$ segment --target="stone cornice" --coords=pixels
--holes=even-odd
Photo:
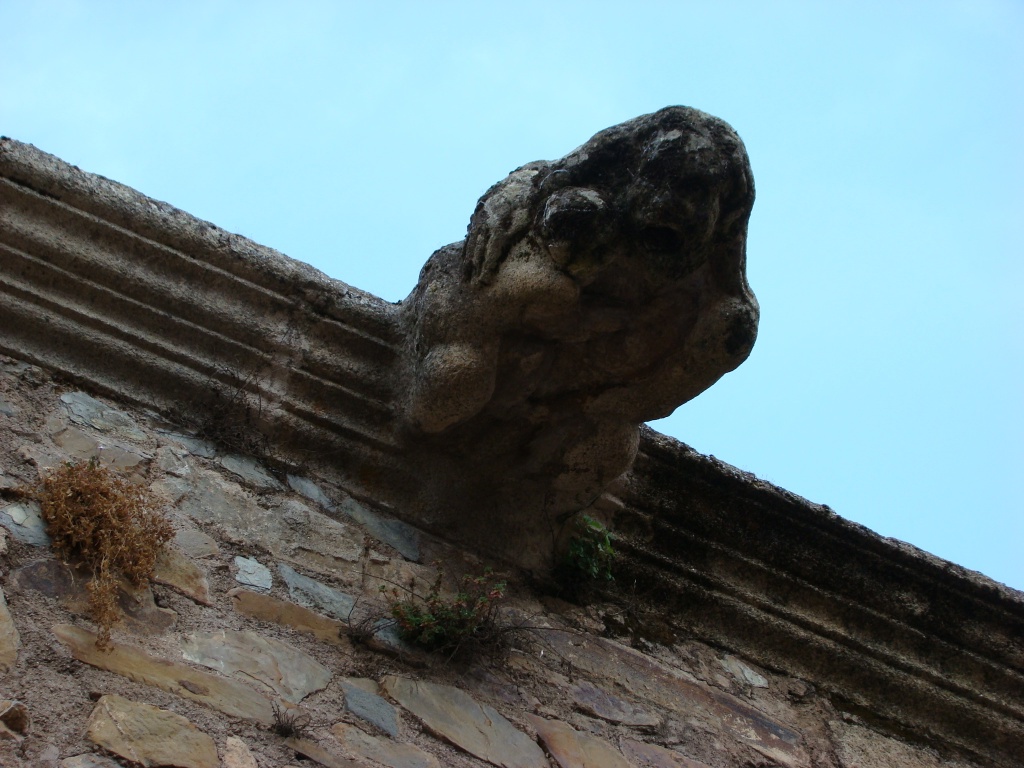
[[[402,459],[392,412],[400,357],[395,307],[279,254],[101,177],[90,175],[28,145],[3,138],[0,142],[0,351],[54,370],[105,394],[169,413],[207,408],[227,400],[249,413],[252,428],[269,441],[278,460],[329,476],[355,495],[392,507],[420,482]],[[994,765],[1012,765],[1024,751],[1024,596],[981,576],[850,523],[831,512],[648,430],[642,436],[640,455],[627,481],[617,522],[626,579],[635,580],[642,600],[661,609],[676,632],[695,636],[815,684],[841,705],[941,747],[966,751]]]

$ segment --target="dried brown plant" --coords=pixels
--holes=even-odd
[[[45,476],[35,495],[40,504],[55,553],[65,561],[83,564],[93,572],[88,587],[90,612],[99,629],[97,646],[109,647],[111,629],[118,619],[117,601],[119,576],[138,587],[146,585],[153,572],[159,550],[173,535],[173,528],[159,510],[157,501],[146,487],[136,484],[93,459],[88,462],[66,463]]]

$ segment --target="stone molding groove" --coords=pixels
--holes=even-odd
[[[0,352],[52,369],[98,392],[171,414],[243,402],[277,460],[329,478],[360,498],[402,514],[400,502],[420,481],[402,459],[395,418],[401,346],[397,307],[264,247],[6,137],[0,141]],[[635,580],[638,600],[658,608],[675,637],[696,637],[813,683],[849,712],[940,748],[969,753],[990,765],[1015,765],[1024,751],[1024,596],[983,577],[855,525],[820,507],[645,428],[636,462],[613,505],[626,579]]]

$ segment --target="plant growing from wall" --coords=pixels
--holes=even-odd
[[[589,515],[583,514],[576,519],[574,533],[570,540],[565,559],[568,566],[586,579],[597,582],[614,580],[612,566],[615,556],[610,531],[599,521]]]
[[[498,606],[505,596],[505,582],[496,578],[489,568],[481,574],[464,576],[456,593],[450,596],[441,595],[441,587],[444,573],[440,573],[426,595],[417,595],[410,589],[404,594],[396,587],[392,587],[388,596],[390,612],[403,639],[428,650],[446,653],[453,656],[471,649],[496,645],[508,631],[499,621]]]
[[[49,473],[33,495],[40,504],[55,553],[64,560],[83,564],[91,570],[93,576],[88,584],[90,614],[100,629],[96,645],[103,647],[109,645],[111,628],[118,619],[117,602],[119,577],[124,577],[135,586],[144,586],[152,575],[158,551],[174,535],[170,523],[158,510],[157,502],[147,488],[133,483],[94,460],[84,463],[67,463]]]

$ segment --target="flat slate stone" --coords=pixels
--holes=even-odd
[[[289,566],[283,563],[278,563],[278,572],[288,587],[291,598],[297,603],[303,606],[319,610],[340,620],[347,621],[355,605],[355,601],[353,597],[311,578],[299,573]]]
[[[585,713],[608,721],[636,727],[655,727],[661,723],[661,718],[624,699],[609,693],[586,680],[572,686],[571,693],[578,708]]]
[[[367,682],[377,687],[372,680],[343,678],[340,682],[345,698],[345,707],[347,711],[380,729],[393,738],[397,738],[399,734],[399,727],[398,714],[395,708],[379,695],[366,689]]]
[[[220,458],[220,464],[226,469],[257,488],[265,490],[283,490],[284,486],[274,477],[255,459],[251,457],[234,454]]]
[[[60,399],[64,404],[72,421],[89,426],[100,431],[120,434],[133,440],[142,441],[146,440],[147,436],[129,415],[107,405],[83,392],[62,393]]]
[[[304,607],[271,596],[236,588],[227,593],[232,600],[236,611],[260,620],[290,627],[301,633],[311,634],[322,642],[346,647],[349,643],[341,638],[341,631],[347,626],[342,622],[322,616]]]
[[[218,753],[213,739],[200,731],[186,719],[172,712],[149,705],[131,701],[115,694],[100,697],[89,719],[86,736],[93,742],[105,749],[142,766],[175,766],[179,768],[219,768]]]
[[[391,546],[409,560],[416,562],[421,561],[420,533],[417,529],[397,519],[383,516],[347,496],[342,502],[330,510],[343,512],[366,528],[377,539]]]
[[[331,680],[332,672],[304,652],[284,642],[248,631],[221,630],[207,633],[198,633],[181,639],[183,654],[186,659],[231,676],[257,681],[287,700],[296,704],[311,693],[323,689]]]
[[[731,675],[741,682],[754,687],[764,688],[768,687],[768,682],[766,678],[754,670],[737,657],[729,655],[724,657],[720,663]]]
[[[24,501],[9,505],[0,510],[0,523],[18,540],[33,546],[42,547],[50,547],[52,542],[46,531],[46,524],[42,517],[41,508],[37,502],[31,501]]]
[[[114,445],[110,445],[100,441],[90,435],[75,427],[68,427],[53,436],[54,442],[64,450],[68,458],[83,461],[87,461],[94,458],[105,465],[120,469],[129,469],[138,465],[147,458],[143,454]]]
[[[194,669],[184,664],[153,656],[138,648],[113,641],[108,650],[101,650],[96,647],[97,636],[92,632],[70,625],[56,625],[52,630],[55,636],[70,649],[74,658],[95,667],[116,673],[135,681],[153,686],[232,716],[252,720],[267,726],[273,725],[274,717],[270,701],[250,687],[224,677]]]
[[[354,757],[373,761],[392,768],[441,768],[439,761],[433,756],[412,744],[400,743],[386,740],[367,734],[356,727],[345,723],[338,723],[332,727],[331,732],[346,751]]]
[[[496,710],[484,704],[479,704],[465,692],[455,687],[388,675],[381,683],[386,693],[417,717],[432,733],[471,754],[501,768],[547,768],[549,764],[543,752],[534,740],[516,728]]]
[[[189,558],[174,547],[164,546],[158,552],[151,581],[167,585],[198,603],[209,606],[212,602],[208,580],[202,570]]]
[[[303,738],[287,738],[284,743],[289,747],[297,752],[327,768],[367,768],[365,763],[357,763],[347,758],[336,755],[311,740]]]
[[[16,664],[20,645],[20,638],[7,605],[3,591],[0,588],[0,674],[5,673]]]
[[[195,558],[209,557],[218,554],[219,547],[215,539],[195,528],[184,528],[177,531],[173,540],[173,544],[189,556]]]
[[[263,591],[268,591],[272,588],[273,580],[271,570],[255,559],[236,556],[234,562],[238,570],[235,576],[236,581]]]
[[[528,713],[527,718],[533,724],[546,748],[561,768],[634,768],[621,754],[605,740],[588,733],[577,731],[569,725],[557,720],[548,720]]]

